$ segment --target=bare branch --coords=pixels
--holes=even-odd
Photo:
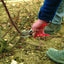
[[[12,24],[18,32],[18,33],[22,34],[18,29],[16,25],[15,25],[13,21],[7,8],[6,5],[3,0],[1,0],[4,6],[9,18]]]

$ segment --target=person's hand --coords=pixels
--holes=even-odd
[[[34,37],[37,33],[39,33],[46,34],[44,32],[45,25],[46,23],[47,22],[39,19],[33,24],[32,28]],[[43,25],[44,26],[41,26]],[[37,35],[37,37],[38,37],[38,36]],[[40,35],[40,37],[41,37],[41,36]]]

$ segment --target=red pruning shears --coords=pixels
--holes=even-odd
[[[38,37],[42,36],[40,37],[45,37],[46,36],[50,37],[50,35],[48,34],[43,33],[39,33],[39,31],[35,31],[37,32],[35,36],[34,37],[34,38]],[[22,38],[23,37],[29,37],[30,34],[31,36],[33,32],[33,28],[27,33],[23,34]],[[41,29],[42,29],[47,25],[49,24],[47,23],[42,25],[38,28],[36,28],[40,30]],[[23,33],[24,33],[24,32],[23,31]]]
[[[40,36],[43,37],[47,36],[50,37],[50,35],[48,34],[42,33],[38,33],[38,30],[36,34],[34,37],[35,38],[39,36],[40,38]],[[47,23],[42,25],[38,28],[36,29],[41,29],[47,25],[49,24]],[[32,27],[32,29],[33,29],[33,28]]]

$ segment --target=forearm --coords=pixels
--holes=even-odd
[[[44,21],[48,22],[52,20],[56,12],[56,11],[60,4],[62,0],[45,0],[43,5],[40,9],[38,16],[38,17],[40,20],[44,20]]]

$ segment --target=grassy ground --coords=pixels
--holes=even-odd
[[[46,52],[49,48],[54,48],[60,50],[64,49],[64,24],[62,24],[62,28],[61,29],[56,35],[61,37],[57,37],[55,36],[54,38],[46,39],[46,41],[41,39],[42,43],[41,47],[39,49],[40,43],[38,39],[34,39],[33,37],[27,38],[21,38],[20,34],[17,34],[17,32],[13,26],[8,18],[8,17],[2,4],[0,4],[1,5],[0,8],[0,29],[1,27],[0,33],[1,31],[0,36],[3,36],[7,31],[8,33],[1,39],[5,39],[3,40],[7,41],[9,47],[13,47],[13,46],[15,47],[10,50],[5,52],[0,53],[0,64],[11,64],[11,63],[14,59],[17,63],[18,61],[18,64],[59,64],[57,63],[56,63],[51,60],[47,57]],[[22,32],[24,30],[29,30],[34,22],[37,18],[38,13],[39,9],[42,5],[43,3],[40,1],[34,2],[36,1],[32,2],[28,1],[30,2],[22,2],[18,3],[20,2],[16,3],[10,3],[8,4],[7,2],[8,11],[9,9],[12,18],[15,23],[20,31]],[[3,42],[0,42],[0,46],[1,44]],[[8,29],[13,28],[10,30]]]

